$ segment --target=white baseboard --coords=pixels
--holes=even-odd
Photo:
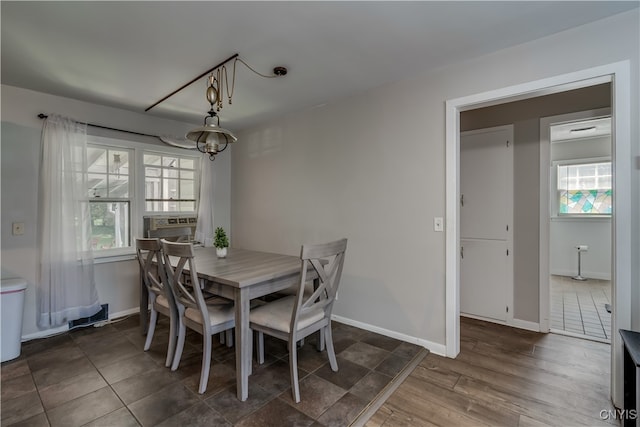
[[[69,331],[68,324],[55,328],[48,329],[25,335],[21,337],[21,342],[26,342],[31,340],[45,338],[53,336]],[[108,317],[109,321],[122,317],[130,315],[139,313],[139,307],[129,309],[115,313],[111,313]],[[109,322],[98,322],[94,325],[99,325],[101,326]]]
[[[437,343],[389,330],[365,323],[357,321],[340,316],[332,315],[332,320],[372,332],[373,332],[403,341],[421,346],[433,353],[440,356],[446,357],[446,349],[445,345]]]
[[[523,320],[514,318],[511,326],[513,326],[522,329],[537,332],[541,332],[539,323]]]
[[[465,313],[460,313],[461,316],[469,318],[502,325],[536,332],[540,332],[540,327],[539,323],[517,319],[513,319],[509,322],[499,320]]]
[[[607,273],[599,272],[585,271],[581,271],[581,276],[588,278],[596,279],[601,280],[611,280],[611,275]],[[577,275],[577,271],[571,270],[554,270],[549,274],[568,277],[572,277]]]

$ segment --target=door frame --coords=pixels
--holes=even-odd
[[[459,193],[459,163],[460,113],[464,111],[606,83],[612,81],[612,160],[616,175],[614,186],[614,214],[612,218],[612,280],[613,330],[631,328],[631,237],[628,231],[631,227],[631,102],[630,61],[626,60],[503,88],[453,99],[446,100],[445,201],[446,214],[445,227],[445,352],[448,357],[456,357],[460,350],[459,273],[459,211],[458,207]],[[619,334],[613,334],[612,344],[611,395],[614,404],[620,406],[622,399],[622,365],[623,347]]]
[[[540,332],[546,333],[550,332],[550,307],[551,303],[550,290],[550,241],[551,235],[550,226],[551,222],[550,215],[550,198],[551,184],[550,179],[551,155],[550,126],[556,123],[562,123],[612,115],[610,107],[593,110],[587,110],[565,114],[544,117],[540,119],[540,192],[539,239],[539,326]],[[611,259],[613,275],[613,256]]]

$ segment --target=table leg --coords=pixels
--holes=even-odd
[[[251,356],[251,332],[249,326],[250,300],[249,298],[248,289],[235,289],[235,321],[236,339],[235,343],[236,347],[237,398],[241,401],[245,401],[248,397],[248,377],[250,372]]]

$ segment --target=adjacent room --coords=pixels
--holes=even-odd
[[[614,425],[636,421],[632,368],[633,339],[640,330],[640,3],[636,1],[540,2],[270,2],[41,2],[1,1],[1,219],[2,305],[1,424],[46,426],[263,425]]]

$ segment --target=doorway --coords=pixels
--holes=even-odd
[[[546,282],[541,278],[541,286],[549,286],[550,300],[541,300],[541,304],[550,304],[548,311],[551,319],[540,331],[556,333],[602,342],[610,343],[612,333],[611,316],[612,299],[611,284],[611,231],[613,169],[611,165],[611,122],[610,107],[542,118],[540,122],[541,148],[541,168],[548,167],[548,179],[541,180],[541,198],[543,194],[542,186],[548,182],[546,204],[547,220],[550,225],[549,245],[546,257],[549,261],[550,274]]]
[[[459,149],[460,113],[471,109],[494,105],[520,99],[526,99],[549,93],[554,93],[611,82],[616,83],[612,85],[613,132],[612,159],[616,172],[615,193],[620,195],[628,193],[631,187],[631,166],[630,162],[631,140],[630,64],[629,60],[588,69],[446,101],[446,215],[447,219],[446,234],[446,322],[445,347],[447,356],[456,357],[460,350],[459,273]],[[630,258],[631,238],[627,230],[631,221],[631,197],[618,197],[614,199],[613,230],[613,245],[612,276],[613,329],[629,329],[631,325],[631,262]],[[622,398],[622,345],[620,337],[613,335],[612,351],[612,397],[614,404],[619,405]],[[549,274],[549,265],[540,258],[539,263],[540,271]],[[548,313],[540,313],[539,322],[548,321]],[[540,239],[549,229],[541,227]]]

